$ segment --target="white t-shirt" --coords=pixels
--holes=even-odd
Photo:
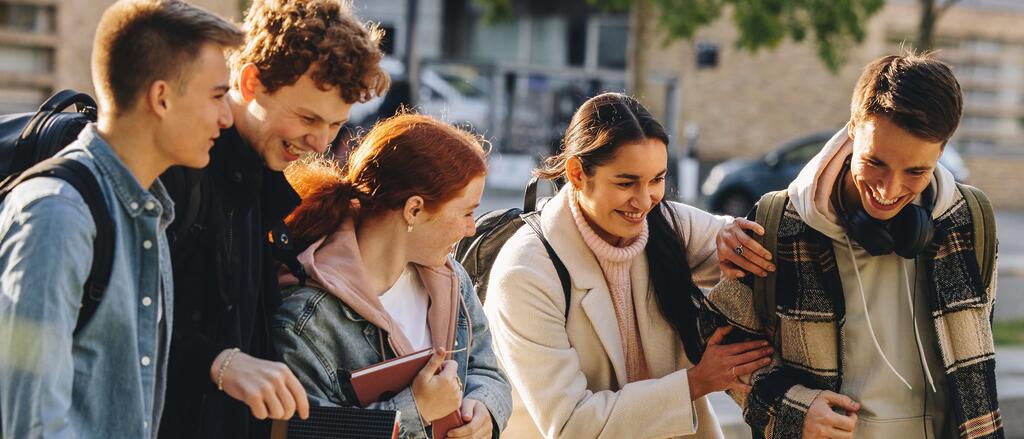
[[[380,296],[381,303],[406,336],[415,351],[431,347],[430,331],[427,322],[427,314],[429,298],[425,288],[415,268],[411,265],[408,265],[398,280],[390,289]]]

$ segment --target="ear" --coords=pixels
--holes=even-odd
[[[574,189],[581,190],[585,187],[585,179],[586,177],[581,160],[576,157],[571,157],[566,160],[566,173],[567,179]]]
[[[258,91],[263,91],[264,87],[259,78],[259,69],[252,63],[248,63],[243,66],[239,76],[239,83],[238,81],[239,90],[244,102],[248,103],[254,99]]]
[[[143,99],[144,105],[159,118],[163,118],[168,112],[171,105],[169,100],[173,92],[168,82],[163,80],[157,80],[150,84]]]
[[[413,196],[408,198],[403,209],[403,217],[407,224],[414,225],[421,220],[424,209],[424,201],[422,197],[418,196]]]
[[[851,141],[855,141],[855,133],[857,125],[856,118],[851,118],[849,122],[848,123],[848,135]]]

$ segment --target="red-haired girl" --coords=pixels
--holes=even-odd
[[[275,347],[306,389],[311,403],[323,405],[355,405],[343,390],[345,373],[394,357],[433,347],[434,355],[409,388],[369,407],[401,411],[401,437],[427,438],[431,422],[458,410],[467,425],[450,431],[448,437],[496,438],[511,413],[510,387],[492,352],[489,329],[472,283],[463,268],[448,256],[455,242],[475,232],[473,213],[483,193],[486,155],[476,137],[430,117],[406,114],[378,123],[351,154],[345,168],[324,160],[300,163],[287,170],[288,179],[304,201],[286,220],[296,244],[309,247],[298,257],[309,277],[304,287],[290,274],[280,277],[285,299],[271,322]]]

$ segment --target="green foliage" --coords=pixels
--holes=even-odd
[[[835,72],[843,62],[843,55],[851,45],[864,41],[869,18],[884,6],[884,0],[651,0],[661,9],[660,22],[669,39],[692,38],[697,29],[716,20],[727,6],[731,7],[733,21],[741,33],[735,44],[740,48],[755,52],[762,48],[774,48],[788,37],[798,42],[811,38],[816,46],[818,56],[829,69]]]
[[[1024,320],[1020,320],[1000,321],[998,320],[993,323],[993,335],[996,345],[1024,345]]]
[[[843,55],[848,48],[864,39],[869,18],[883,7],[886,0],[648,0],[656,9],[660,27],[664,32],[668,41],[692,38],[698,29],[715,21],[727,10],[732,10],[732,20],[740,32],[736,46],[755,53],[762,48],[775,48],[788,37],[799,42],[810,38],[816,46],[818,56],[831,71],[836,72],[844,59]],[[474,0],[486,7],[490,17],[509,17],[512,13],[512,0]],[[591,4],[609,10],[627,10],[633,0],[588,0]]]

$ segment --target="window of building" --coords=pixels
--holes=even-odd
[[[972,53],[997,55],[1003,52],[1004,46],[1002,42],[988,39],[979,39],[966,40],[961,43],[961,48]]]
[[[49,95],[51,91],[37,88],[7,87],[0,87],[0,114],[16,113],[33,111],[37,110],[39,106]]]
[[[993,117],[976,115],[966,115],[963,119],[962,123],[965,128],[979,130],[977,129],[984,130],[997,128],[998,119]]]
[[[628,21],[622,17],[617,19],[601,19],[599,26],[598,42],[597,63],[598,67],[610,69],[621,70],[626,68],[627,60],[627,45],[629,34],[629,30]]]
[[[982,105],[987,106],[996,104],[998,100],[998,93],[990,91],[974,90],[966,90],[964,96],[965,100],[968,105]]]
[[[55,6],[37,5],[8,2],[0,2],[0,29],[9,31],[24,32],[43,34],[50,34],[56,32],[56,13]]]
[[[54,68],[54,48],[21,46],[0,46],[0,72],[24,74],[52,73]]]

